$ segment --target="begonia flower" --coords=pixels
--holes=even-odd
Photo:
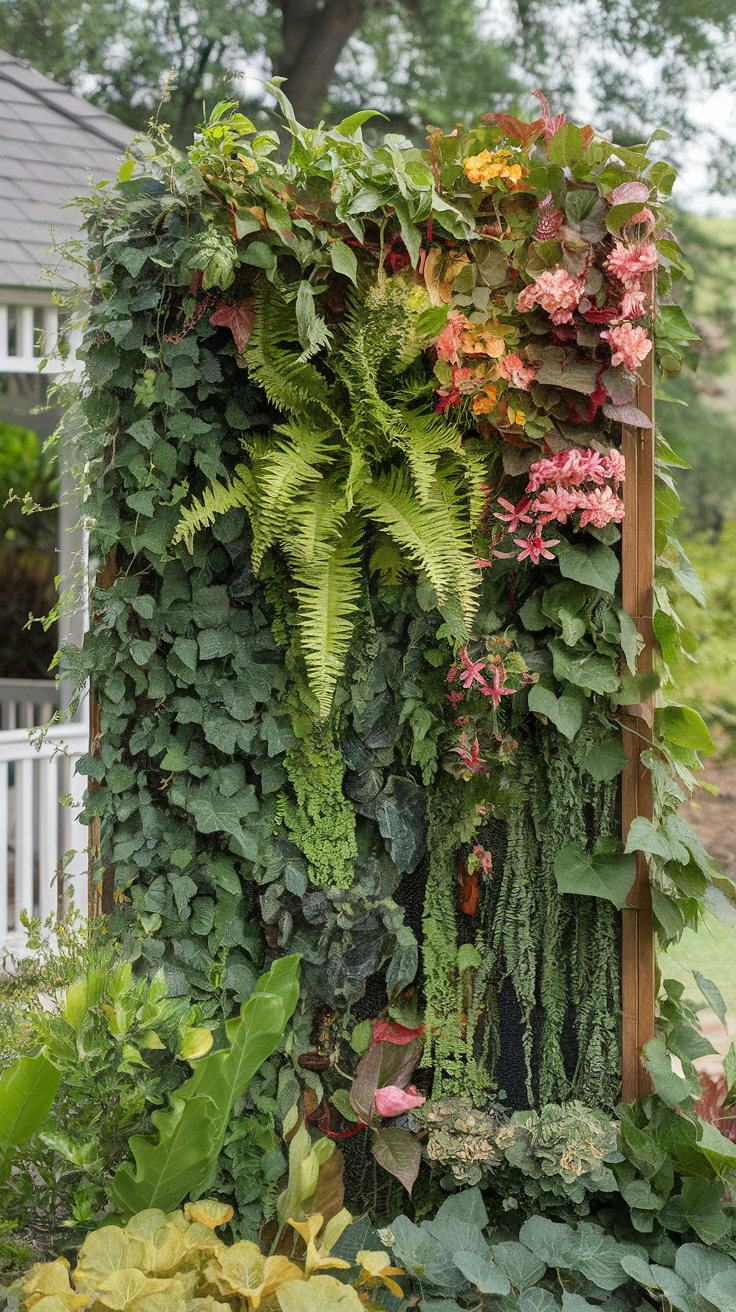
[[[379,1115],[390,1117],[399,1115],[414,1108],[421,1106],[427,1099],[423,1096],[418,1094],[415,1086],[411,1085],[407,1091],[396,1086],[388,1085],[376,1091],[375,1097],[376,1109]]]
[[[635,319],[642,316],[646,294],[645,290],[640,285],[636,284],[631,288],[624,291],[621,302],[620,314],[623,319]]]
[[[435,347],[439,359],[447,359],[451,364],[459,364],[458,352],[462,339],[463,333],[470,325],[466,317],[457,310],[453,310],[449,313],[446,325],[437,340]]]
[[[608,341],[612,349],[612,365],[624,364],[625,369],[635,371],[652,349],[652,343],[644,328],[626,322],[619,325],[615,325],[601,333],[601,338]]]
[[[628,290],[633,289],[643,274],[656,269],[658,265],[658,253],[653,242],[645,242],[637,246],[629,247],[617,240],[612,250],[604,263],[605,270]]]
[[[522,312],[531,311],[537,303],[549,314],[552,323],[559,324],[570,323],[584,291],[584,278],[573,279],[560,265],[553,270],[543,272],[533,284],[524,288],[518,297],[517,308]]]
[[[528,390],[529,384],[535,379],[535,370],[523,364],[519,356],[510,352],[504,359],[500,360],[497,366],[497,374],[508,381],[521,390]]]

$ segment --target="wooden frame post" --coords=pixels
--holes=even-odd
[[[624,495],[626,514],[622,524],[622,601],[644,642],[638,661],[639,672],[650,672],[653,664],[654,506],[654,351],[653,347],[641,368],[637,405],[651,420],[652,428],[624,427],[622,449],[626,464]],[[640,851],[636,855],[636,877],[622,914],[622,1099],[631,1102],[651,1092],[651,1082],[640,1060],[642,1046],[653,1036],[655,1015],[655,954],[651,894],[647,858]],[[625,842],[632,819],[637,816],[653,819],[653,792],[651,772],[641,763],[641,754],[652,740],[654,701],[653,695],[644,702],[626,708],[622,743],[629,759],[622,775],[622,834]],[[648,300],[651,335],[653,339],[655,283],[651,274]]]

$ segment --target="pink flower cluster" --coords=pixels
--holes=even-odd
[[[652,343],[645,329],[626,322],[611,327],[607,330],[601,332],[601,338],[608,341],[612,350],[612,366],[623,364],[627,370],[635,371],[638,366],[646,357],[652,349]],[[634,295],[627,292],[624,297],[624,302],[627,295]]]
[[[558,266],[554,270],[543,272],[534,283],[524,288],[518,297],[517,308],[522,312],[530,312],[537,303],[547,312],[555,325],[572,322],[574,312],[577,308],[584,290],[584,278],[573,279],[562,267]]]
[[[498,361],[496,368],[497,377],[506,379],[514,386],[522,390],[528,390],[529,384],[536,378],[534,369],[526,366],[518,355],[510,353]]]
[[[620,451],[614,450],[604,457],[592,449],[572,448],[534,463],[531,467],[527,493],[538,493],[530,508],[540,526],[553,520],[565,524],[570,513],[580,511],[580,527],[591,525],[602,527],[611,522],[620,522],[624,516],[624,503],[616,493],[625,476],[625,463]]]
[[[506,686],[506,672],[501,656],[483,657],[474,662],[464,646],[459,653],[461,664],[451,666],[446,676],[446,682],[452,685],[459,674],[461,687],[469,691],[476,683],[482,695],[491,698],[494,708],[499,706],[501,697],[512,695],[516,689]],[[464,694],[454,691],[446,695],[454,707],[464,699]],[[486,674],[490,674],[490,684],[486,678]]]
[[[458,352],[460,348],[464,331],[471,326],[467,318],[457,310],[451,310],[448,316],[446,324],[436,343],[436,349],[439,358],[448,360],[451,364],[456,365],[460,363]]]
[[[625,462],[621,453],[614,449],[604,456],[593,450],[574,447],[532,463],[525,496],[515,506],[502,497],[497,502],[509,513],[495,512],[494,517],[505,523],[507,533],[514,534],[522,523],[531,526],[526,538],[514,538],[514,544],[520,548],[518,560],[530,559],[534,565],[541,559],[554,559],[553,553],[548,549],[558,544],[558,540],[543,539],[542,528],[553,520],[565,525],[569,515],[580,510],[580,526],[602,527],[611,522],[620,522],[624,516],[624,503],[616,493],[625,476]]]
[[[653,242],[645,242],[637,246],[628,247],[618,240],[604,263],[604,269],[626,289],[633,289],[644,274],[658,268],[658,253]]]

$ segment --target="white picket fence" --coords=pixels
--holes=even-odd
[[[82,801],[85,778],[74,773],[74,763],[88,747],[88,724],[82,719],[53,726],[41,737],[39,729],[29,737],[29,729],[47,723],[58,701],[55,685],[39,680],[0,680],[0,709],[3,717],[0,732],[0,944],[21,951],[26,940],[20,921],[21,910],[42,918],[67,906],[70,899],[83,914],[87,905],[87,830],[74,820]]]

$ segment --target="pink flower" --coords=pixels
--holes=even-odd
[[[497,363],[497,376],[505,379],[521,390],[528,390],[528,386],[535,379],[535,371],[531,368],[525,366],[519,356],[511,353]]]
[[[543,489],[534,502],[532,508],[537,517],[539,525],[543,525],[553,520],[565,525],[568,516],[577,508],[578,502],[575,494],[563,488]]]
[[[473,850],[474,855],[478,858],[479,862],[484,874],[488,875],[492,868],[492,857],[491,853],[484,849],[482,845],[476,845]]]
[[[446,698],[455,709],[458,704],[464,700],[464,694],[457,690],[456,690],[446,695]]]
[[[459,739],[457,747],[450,749],[452,753],[459,755],[467,776],[475,774],[484,773],[485,761],[480,754],[480,750],[477,735],[471,745],[463,734]]]
[[[514,694],[515,689],[505,687],[506,672],[502,662],[499,661],[493,665],[493,676],[491,686],[487,687],[482,690],[484,694],[492,698],[494,709],[498,708],[501,696]]]
[[[634,371],[651,351],[652,344],[644,328],[626,322],[601,332],[601,338],[608,341],[612,349],[612,366],[623,363],[626,369]]]
[[[629,289],[624,291],[621,302],[621,308],[620,312],[623,319],[635,319],[641,316],[643,312],[645,298],[646,294],[643,288],[638,284],[636,284]]]
[[[467,649],[463,648],[459,653],[464,672],[461,675],[461,685],[467,689],[471,688],[475,681],[483,688],[488,687],[482,673],[485,671],[485,663],[483,659],[476,662],[471,661],[467,653]]]
[[[535,492],[547,485],[554,484],[557,488],[575,486],[585,481],[604,482],[605,475],[600,454],[591,449],[583,449],[572,447],[558,453],[550,459],[543,459],[532,464],[527,488],[527,492]]]
[[[579,504],[581,511],[580,524],[582,528],[591,523],[596,527],[603,527],[610,522],[619,522],[624,518],[625,512],[624,503],[613,491],[610,487],[597,488],[586,494],[580,494]]]
[[[377,1113],[382,1116],[395,1116],[420,1106],[426,1101],[425,1097],[417,1094],[416,1086],[411,1085],[407,1091],[391,1084],[376,1091],[375,1100]]]
[[[516,545],[522,548],[518,557],[519,562],[529,557],[534,565],[539,563],[540,557],[551,560],[555,558],[553,553],[547,549],[558,544],[560,540],[552,540],[544,541],[541,533],[538,529],[534,534],[530,534],[527,539],[515,539]]]
[[[446,325],[436,342],[436,349],[439,358],[447,359],[452,364],[459,364],[458,350],[461,344],[463,332],[470,326],[469,322],[463,314],[456,310],[451,310]]]
[[[517,531],[520,523],[532,523],[531,517],[525,513],[529,506],[531,497],[523,497],[516,507],[505,498],[498,498],[498,504],[502,505],[509,513],[505,515],[494,511],[494,517],[507,523],[507,532],[513,533]]]
[[[544,271],[534,283],[523,289],[518,298],[517,307],[522,312],[531,311],[535,304],[539,304],[549,315],[554,324],[570,323],[583,293],[584,278],[572,279],[562,267],[558,266],[553,271]]]
[[[651,189],[646,183],[639,181],[631,181],[618,185],[610,194],[608,199],[612,205],[646,201],[650,195]]]
[[[645,242],[638,246],[627,247],[618,239],[603,266],[608,273],[622,284],[625,289],[633,289],[642,275],[657,268],[658,264],[658,253],[653,243]]]
[[[384,1016],[372,1022],[373,1028],[374,1042],[384,1041],[399,1045],[406,1045],[424,1032],[426,1025],[422,1024],[417,1028],[408,1028]]]
[[[623,455],[617,448],[612,448],[608,455],[604,457],[602,462],[606,471],[607,477],[614,479],[617,485],[625,480],[625,460]]]

